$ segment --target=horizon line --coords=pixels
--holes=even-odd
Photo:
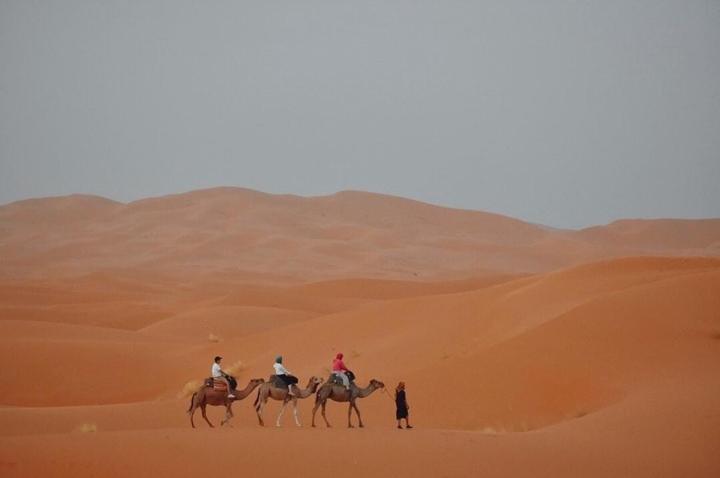
[[[306,195],[294,193],[279,193],[269,192],[242,186],[236,186],[220,185],[186,190],[171,193],[152,195],[126,201],[118,200],[99,194],[78,192],[62,194],[21,198],[5,203],[0,203],[0,209],[26,202],[59,199],[77,197],[96,198],[115,203],[119,205],[128,206],[139,202],[176,196],[181,196],[195,193],[226,190],[231,191],[242,191],[260,195],[276,197],[289,197],[301,199],[309,199],[326,198],[342,194],[353,193],[362,194],[418,203],[427,206],[457,211],[472,212],[493,215],[518,221],[539,227],[560,231],[578,231],[607,226],[626,221],[711,221],[720,220],[720,217],[672,217],[668,216],[654,217],[621,217],[602,224],[595,224],[583,227],[562,227],[549,225],[487,210],[445,205],[390,193],[353,189],[345,189],[326,194],[320,194]]]

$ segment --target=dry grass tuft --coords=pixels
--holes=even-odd
[[[210,342],[217,343],[221,341],[220,337],[212,333],[210,333],[208,337],[208,339]]]
[[[480,432],[486,435],[499,435],[506,434],[512,431],[507,429],[506,425],[500,425],[496,426],[485,426]]]
[[[78,427],[78,431],[82,433],[92,433],[97,432],[97,425],[93,423],[84,423]]]
[[[223,370],[228,374],[234,376],[236,376],[247,368],[245,364],[244,364],[241,360],[234,363],[228,367],[223,367]]]
[[[528,422],[522,421],[518,428],[519,428],[519,431],[524,432],[530,431],[531,429],[530,425],[529,427],[527,423]]]
[[[203,381],[195,380],[186,383],[181,391],[177,394],[177,398],[180,399],[184,398],[188,398],[201,389],[203,385]]]

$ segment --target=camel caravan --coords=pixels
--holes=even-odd
[[[319,377],[312,376],[304,389],[298,387],[298,380],[283,366],[283,357],[277,356],[273,365],[275,372],[267,381],[261,378],[250,380],[243,390],[237,390],[237,383],[233,377],[223,371],[220,365],[222,357],[215,357],[211,370],[211,376],[205,380],[201,389],[192,395],[189,409],[190,421],[194,429],[194,412],[200,407],[202,416],[209,426],[213,427],[206,414],[207,405],[225,407],[225,415],[221,421],[221,426],[227,424],[233,416],[232,407],[233,402],[244,399],[259,387],[254,405],[260,426],[265,426],[262,414],[264,407],[270,399],[282,402],[281,408],[276,421],[276,426],[280,427],[280,422],[287,405],[292,403],[294,420],[297,426],[301,427],[297,407],[297,401],[315,395],[315,401],[312,414],[312,427],[316,427],[315,422],[316,411],[320,408],[322,417],[327,427],[331,426],[327,419],[325,412],[328,400],[348,403],[348,427],[353,429],[352,418],[352,410],[356,412],[359,428],[364,426],[356,400],[371,395],[375,390],[384,389],[384,383],[373,378],[365,389],[354,384],[354,374],[344,365],[342,353],[338,353],[333,361],[331,376],[325,381]]]

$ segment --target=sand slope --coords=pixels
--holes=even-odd
[[[247,190],[222,188],[122,204],[100,198],[83,196],[25,201],[0,208],[0,398],[0,476],[186,476],[207,473],[209,467],[251,475],[276,476],[340,473],[350,476],[681,476],[714,477],[720,474],[720,280],[718,221],[625,221],[579,231],[556,231],[491,214],[446,209],[397,198],[353,192],[315,198],[269,195]],[[281,429],[259,427],[252,405],[255,395],[235,405],[234,428],[209,429],[196,414],[197,430],[189,428],[187,386],[208,375],[211,357],[223,354],[226,366],[235,365],[241,386],[254,377],[267,377],[278,353],[304,385],[312,374],[327,377],[331,358],[341,350],[363,386],[372,378],[383,380],[391,391],[399,379],[406,382],[416,430],[396,430],[392,397],[379,391],[358,402],[367,428],[347,430],[345,404],[328,404],[328,418],[335,427],[310,429],[312,398],[300,402],[301,430],[287,413]],[[279,405],[269,403],[265,421],[273,424]],[[217,424],[223,411],[213,407],[209,418]]]
[[[222,451],[221,463],[255,471],[273,466],[272,445],[281,433],[289,457],[314,464],[298,474],[304,476],[345,466],[353,477],[368,471],[409,476],[441,466],[446,477],[482,472],[491,476],[539,476],[564,476],[570,469],[594,477],[632,472],[633,476],[711,476],[720,469],[712,451],[717,445],[720,337],[720,261],[713,259],[636,258],[599,262],[533,277],[518,278],[449,293],[443,288],[415,296],[426,285],[393,283],[395,298],[368,298],[341,311],[317,313],[257,307],[211,305],[159,321],[137,330],[25,320],[3,320],[0,353],[5,364],[23,356],[24,369],[43,374],[43,385],[28,382],[20,371],[5,367],[0,375],[2,391],[0,454],[6,476],[92,474],[113,464],[108,476],[198,471],[216,450]],[[372,375],[391,385],[401,378],[407,382],[417,431],[393,430],[391,401],[379,392],[360,403],[369,430],[344,430],[345,407],[331,403],[328,416],[338,429],[270,430],[258,428],[249,401],[236,404],[236,427],[228,430],[191,430],[184,411],[189,399],[177,396],[185,382],[206,375],[207,358],[217,352],[245,363],[240,382],[254,376],[267,376],[273,354],[283,352],[291,368],[304,379],[311,374],[326,374],[329,357],[341,346],[364,384]],[[352,281],[360,284],[354,293],[345,282],[277,288],[292,297],[299,288],[319,298],[368,295],[366,281]],[[194,321],[228,322],[226,336],[217,344],[188,331]],[[121,446],[126,456],[144,457],[142,466],[112,452]],[[306,427],[310,419],[311,399],[300,404]],[[253,450],[252,454],[234,453],[236,440]],[[78,430],[85,423],[96,425],[99,432],[83,433]],[[267,412],[271,422],[279,407],[271,403]],[[31,461],[28,449],[45,451]],[[221,411],[214,408],[209,415],[217,423]],[[258,321],[248,329],[243,324],[248,317]],[[555,459],[558,448],[563,450],[564,460]],[[413,460],[396,459],[409,452]]]

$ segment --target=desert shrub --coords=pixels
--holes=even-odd
[[[177,395],[177,398],[181,399],[183,398],[187,398],[191,396],[202,388],[203,382],[198,380],[194,380],[186,383],[181,390]]]
[[[240,360],[227,367],[223,367],[223,370],[230,375],[235,376],[239,374],[247,368],[245,364]]]
[[[94,423],[84,423],[78,427],[78,431],[82,433],[92,433],[97,432],[97,425]]]

